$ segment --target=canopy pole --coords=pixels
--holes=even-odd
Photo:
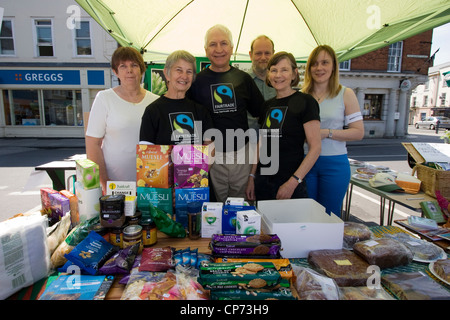
[[[247,0],[247,1],[243,16],[241,26],[239,33],[237,44],[236,43],[234,54],[234,60],[236,61],[237,50],[238,50],[239,45],[242,33],[243,27],[243,26],[245,22],[246,15],[249,3],[249,0]]]

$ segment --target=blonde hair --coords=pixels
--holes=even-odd
[[[318,55],[323,51],[329,54],[332,59],[333,67],[332,73],[328,83],[328,89],[330,98],[336,97],[343,86],[339,83],[339,65],[335,51],[330,46],[326,45],[320,45],[313,50],[309,56],[306,66],[304,77],[304,82],[302,88],[302,92],[312,94],[314,87],[314,82],[311,75],[311,69],[312,65],[317,62]]]

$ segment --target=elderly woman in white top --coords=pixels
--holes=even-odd
[[[136,146],[139,141],[139,132],[142,116],[146,107],[159,97],[141,87],[141,81],[146,68],[142,55],[136,50],[130,47],[119,47],[113,54],[111,62],[112,70],[121,83],[113,88],[100,91],[95,98],[91,110],[86,135],[86,148],[87,158],[99,164],[100,180],[103,191],[105,193],[107,180],[124,181],[136,181]]]
[[[340,216],[343,199],[349,184],[351,172],[347,154],[346,141],[362,140],[364,133],[364,127],[359,105],[355,94],[352,89],[342,86],[339,82],[339,66],[336,55],[333,49],[325,44],[314,49],[310,55],[306,66],[304,82],[302,91],[310,94],[318,101],[320,108],[321,130],[322,147],[320,156],[313,167],[305,177],[309,197],[314,199],[324,206],[327,212]]]

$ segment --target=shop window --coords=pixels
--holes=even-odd
[[[90,30],[90,25],[89,21],[81,21],[79,25],[79,28],[74,28],[75,34],[75,41],[76,55],[79,56],[84,56],[88,55],[88,56],[92,55],[91,41]]]
[[[40,114],[39,105],[38,90],[3,90],[4,109],[6,125],[40,125]]]
[[[445,106],[446,100],[446,93],[441,93],[441,96],[439,97],[440,99],[440,106],[443,107]]]
[[[71,126],[83,126],[83,115],[81,101],[81,90],[3,90],[4,112],[6,125],[22,125]]]
[[[347,61],[340,62],[339,65],[339,70],[348,71],[350,70],[350,64],[351,60],[345,60]]]
[[[366,94],[365,97],[364,101],[363,118],[366,120],[381,120],[382,103],[384,95],[378,94]]]
[[[54,56],[53,48],[52,31],[52,24],[51,20],[35,20],[36,34],[36,42],[37,56],[41,57],[46,56]]]
[[[45,125],[52,126],[58,125],[69,126],[83,126],[83,117],[81,103],[81,90],[43,90],[43,96],[45,119]]]
[[[404,42],[401,41],[394,43],[389,46],[388,57],[388,67],[387,71],[390,72],[400,72],[401,70],[401,60],[403,47],[403,43]]]
[[[13,30],[13,25],[11,20],[3,20],[0,27],[0,55],[14,55],[15,53],[14,45]]]

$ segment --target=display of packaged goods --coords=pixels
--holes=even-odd
[[[365,224],[347,221],[344,224],[344,228],[343,249],[352,249],[354,244],[358,242],[368,240],[373,238],[374,236],[370,229]]]
[[[76,163],[76,181],[81,183],[84,189],[92,189],[99,188],[100,186],[99,165],[89,159],[80,159],[75,161]]]
[[[78,225],[80,221],[78,205],[78,200],[77,196],[73,193],[67,190],[60,190],[59,193],[69,199],[71,222],[72,226],[74,226]]]
[[[193,188],[208,187],[208,173],[209,167],[208,160],[209,162],[208,154],[209,150],[208,146],[198,145],[180,145],[182,144],[173,146],[172,154],[174,185],[175,188]]]
[[[293,269],[289,259],[267,259],[259,258],[257,259],[249,257],[234,258],[222,257],[224,258],[219,257],[214,259],[214,262],[221,263],[235,263],[239,262],[240,263],[244,262],[251,263],[269,262],[273,263],[277,270],[280,274],[283,279],[291,279],[293,276]]]
[[[296,300],[296,299],[289,287],[280,287],[272,290],[251,290],[235,289],[215,290],[211,290],[210,297],[211,300]]]
[[[324,249],[320,250],[309,251],[308,262],[311,267],[317,271],[335,280],[339,287],[356,286],[367,286],[367,281],[370,275],[367,272],[369,265],[365,260],[353,252],[345,249],[335,249],[333,250]]]
[[[431,219],[415,216],[408,216],[407,220],[410,225],[426,230],[436,230],[438,229],[438,225],[436,221]]]
[[[205,263],[200,266],[198,281],[204,288],[213,290],[218,289],[253,289],[268,290],[273,289],[281,282],[281,276],[277,270],[273,263],[268,262],[254,263],[249,263],[243,262],[241,263]]]
[[[412,251],[400,241],[390,238],[384,237],[386,238],[380,238],[358,242],[353,247],[353,251],[361,257],[371,265],[377,265],[380,269],[391,268],[409,264],[413,259],[414,255]]]
[[[186,229],[188,226],[188,203],[193,202],[198,202],[202,204],[205,202],[209,202],[209,195],[210,191],[209,188],[188,188],[184,189],[175,189],[175,213],[176,221],[183,225]]]
[[[148,203],[150,203],[154,206],[160,209],[169,214],[173,214],[173,188],[157,188],[137,187],[137,209],[143,212],[149,211],[148,207]]]
[[[211,238],[215,234],[222,234],[222,219],[223,203],[219,202],[204,202],[202,208],[201,238]]]
[[[245,201],[242,205],[234,204],[224,204],[222,214],[222,234],[237,234],[237,212],[239,211],[256,210],[255,206],[251,206]]]
[[[277,235],[272,235],[264,234],[258,235],[216,234],[212,236],[211,243],[211,250],[213,255],[217,257],[227,257],[252,256],[256,258],[280,258],[281,241]]]
[[[137,175],[136,179],[137,187],[166,188],[171,188],[173,184],[173,165],[171,157],[171,153],[173,146],[169,145],[137,145],[136,150],[136,163]]]
[[[382,276],[381,281],[386,288],[400,300],[450,300],[450,291],[447,290],[427,275],[422,272],[400,272],[398,273],[393,273]]]
[[[109,195],[115,195],[122,194],[130,196],[136,196],[136,181],[107,181],[107,187],[106,194]]]
[[[423,213],[426,218],[434,220],[438,223],[443,223],[447,222],[442,211],[437,201],[433,200],[431,201],[424,201],[420,202],[420,205],[422,209]]]
[[[50,188],[42,188],[40,189],[41,207],[41,211],[42,213],[47,215],[51,215],[51,202],[49,196],[49,195],[54,193],[58,193],[59,192]]]
[[[236,229],[236,234],[261,234],[261,215],[255,210],[247,210],[245,211],[237,211],[236,216],[236,222],[237,220]]]

